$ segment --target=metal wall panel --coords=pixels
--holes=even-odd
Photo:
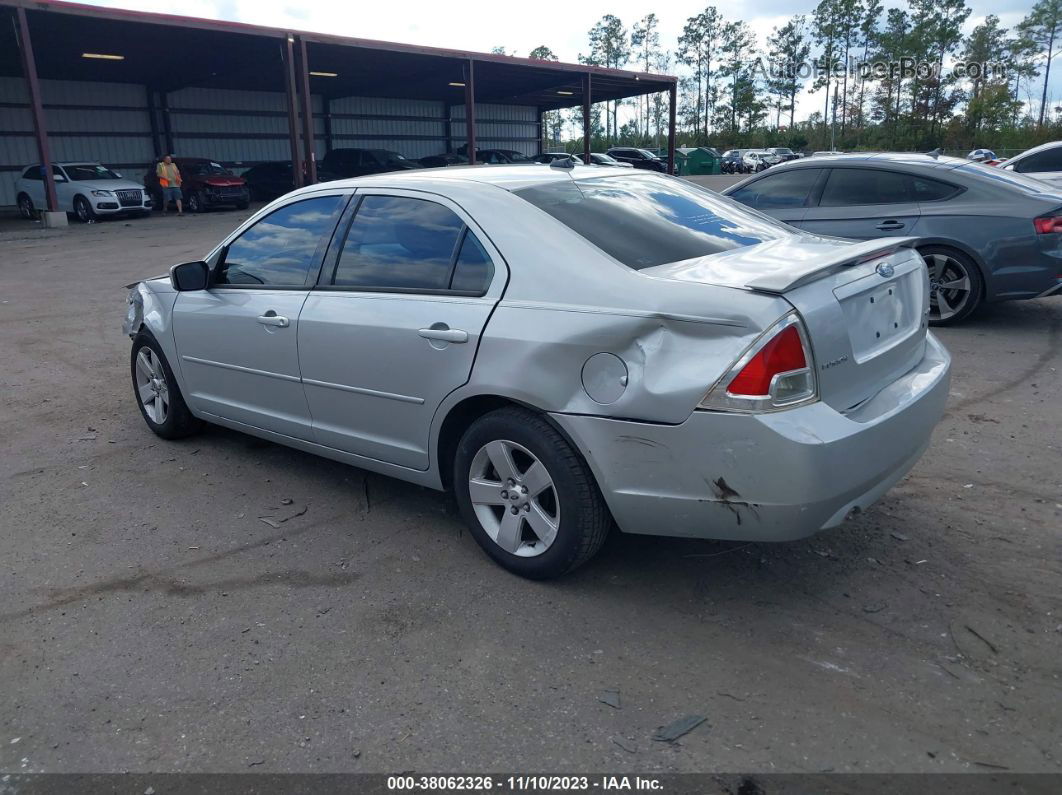
[[[153,156],[146,90],[143,86],[75,81],[41,80],[41,91],[53,160],[98,161],[120,168],[126,176],[138,180],[148,166]],[[26,83],[22,78],[0,77],[0,102],[24,104],[28,107],[0,107],[0,206],[15,204],[14,184],[24,166],[36,162],[38,157]]]
[[[475,103],[477,147],[483,149],[512,149],[529,156],[537,155],[539,148],[538,109],[532,106],[516,106]],[[466,142],[465,106],[461,104],[453,106],[451,111],[453,144],[455,150]]]

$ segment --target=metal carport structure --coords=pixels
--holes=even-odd
[[[0,173],[12,181],[18,168],[34,161],[50,165],[58,147],[117,166],[136,167],[162,153],[176,151],[175,140],[204,142],[218,149],[267,149],[275,160],[282,142],[297,181],[315,180],[316,159],[337,145],[379,146],[382,141],[423,148],[434,145],[452,152],[454,140],[463,141],[474,163],[477,141],[541,146],[543,111],[583,106],[584,151],[589,154],[591,103],[668,91],[670,99],[668,138],[669,168],[674,171],[676,78],[671,76],[337,36],[237,23],[96,7],[53,0],[0,0]],[[45,168],[49,209],[56,207],[50,168]],[[98,119],[95,129],[85,129],[88,117]],[[217,158],[254,163],[256,158]]]

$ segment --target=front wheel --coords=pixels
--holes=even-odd
[[[197,432],[203,423],[192,415],[185,402],[166,358],[154,337],[142,330],[133,341],[130,366],[134,391],[143,417],[149,428],[160,437],[167,439],[179,439]]]
[[[205,202],[200,192],[198,191],[193,191],[189,196],[187,201],[189,211],[193,213],[201,213],[205,211]]]
[[[512,406],[492,412],[475,421],[461,439],[455,457],[453,475],[455,495],[462,514],[476,541],[492,559],[515,574],[533,579],[546,579],[561,576],[589,560],[600,549],[612,524],[611,516],[589,467],[554,427],[538,414]]]
[[[75,197],[73,203],[73,207],[76,217],[83,223],[88,223],[96,220],[96,215],[90,203],[81,195]]]
[[[36,216],[35,209],[32,201],[28,195],[24,193],[18,196],[17,205],[20,217],[26,220],[35,220]]]
[[[927,246],[918,250],[927,264],[930,282],[930,306],[929,321],[931,325],[940,326],[955,324],[967,318],[977,307],[983,298],[984,284],[979,268],[965,255],[947,247]]]

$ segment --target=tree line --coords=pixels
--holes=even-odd
[[[649,13],[628,28],[617,15],[605,14],[587,33],[587,50],[578,59],[588,65],[680,75],[676,138],[682,146],[789,146],[795,149],[959,150],[969,148],[1021,149],[1062,136],[1062,106],[1052,106],[1049,89],[1052,61],[1062,46],[1062,0],[1040,0],[1014,29],[1003,28],[997,15],[989,15],[967,35],[962,31],[972,12],[964,0],[907,0],[907,7],[884,9],[882,0],[822,0],[810,13],[795,15],[760,42],[744,20],[729,20],[713,5],[688,18],[670,49],[661,39],[657,14]],[[592,105],[591,131],[595,147],[614,145],[659,146],[667,133],[667,95],[656,94]],[[545,113],[544,130],[551,145],[581,148],[582,111],[574,109]],[[807,89],[818,98],[817,108],[804,119],[796,119],[797,98]],[[543,45],[528,54],[533,59],[558,60],[552,49]]]

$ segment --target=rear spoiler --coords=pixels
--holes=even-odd
[[[913,248],[920,238],[914,237],[895,237],[856,242],[848,246],[832,248],[825,252],[823,257],[812,262],[802,263],[797,262],[787,263],[785,267],[769,270],[746,281],[745,286],[750,289],[762,292],[781,294],[848,267],[889,255],[899,249]]]

